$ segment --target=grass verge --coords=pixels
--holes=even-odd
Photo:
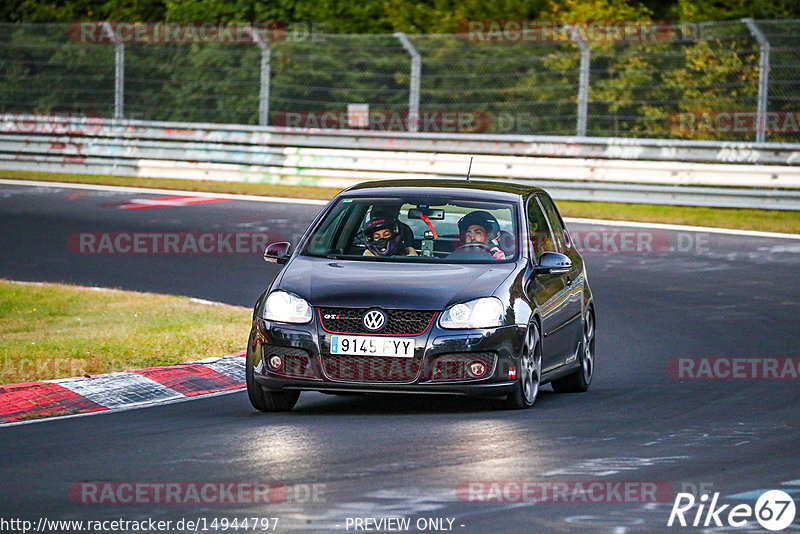
[[[698,207],[682,206],[596,202],[558,201],[559,209],[565,217],[576,217],[703,226],[788,233],[800,233],[800,216],[794,211]],[[18,171],[0,171],[0,178],[26,180],[57,181],[79,183],[210,192],[328,200],[341,190],[334,188],[253,183],[226,182],[87,175],[64,174]]]
[[[103,373],[179,363],[228,354],[245,349],[250,326],[251,309],[232,306],[202,304],[189,298],[118,290],[100,290],[57,284],[18,283],[0,279],[0,383],[4,384]]]

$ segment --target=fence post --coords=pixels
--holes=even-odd
[[[261,51],[260,76],[259,105],[259,125],[263,126],[267,126],[269,121],[268,115],[269,111],[269,97],[271,70],[271,50],[267,41],[251,26],[246,26],[245,30],[252,38]]]
[[[394,35],[400,42],[411,58],[411,68],[409,94],[409,106],[408,129],[411,132],[418,132],[420,90],[421,74],[421,56],[413,45],[404,33],[399,32]]]
[[[103,28],[114,44],[115,46],[115,66],[114,113],[113,117],[115,121],[124,119],[124,81],[125,59],[125,48],[124,43],[119,40],[109,22],[103,22]]]
[[[580,51],[579,83],[578,92],[576,136],[582,137],[586,137],[587,121],[588,96],[590,55],[589,47],[573,26],[568,26],[571,38],[578,46]]]
[[[770,44],[766,37],[752,18],[743,18],[742,21],[759,44],[760,50],[758,92],[756,124],[756,142],[765,142],[768,87]]]

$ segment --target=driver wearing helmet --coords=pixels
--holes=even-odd
[[[499,224],[493,215],[485,211],[480,210],[471,212],[463,217],[458,222],[458,227],[464,243],[460,250],[468,251],[485,252],[489,254],[496,260],[506,260],[505,252],[499,246],[500,229]]]
[[[381,213],[374,213],[370,218],[364,228],[367,249],[363,253],[364,256],[416,256],[418,255],[413,247],[407,247],[404,243],[397,219],[389,214]]]

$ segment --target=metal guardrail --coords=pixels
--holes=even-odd
[[[478,134],[417,133],[386,131],[340,130],[302,130],[294,128],[266,127],[209,123],[191,123],[152,121],[107,121],[100,119],[90,119],[77,123],[70,118],[53,122],[71,128],[82,137],[109,137],[117,139],[139,139],[233,143],[259,146],[280,145],[284,146],[384,150],[402,150],[416,152],[448,152],[470,154],[583,157],[615,159],[675,161],[718,163],[748,163],[800,165],[800,143],[770,143],[587,137]],[[28,133],[0,120],[0,134]]]
[[[569,138],[536,136],[458,135],[401,132],[294,130],[234,125],[91,120],[53,119],[50,127],[32,131],[15,131],[14,124],[0,121],[0,167],[4,169],[235,181],[249,181],[343,187],[365,180],[387,178],[412,178],[435,179],[464,176],[468,154],[477,156],[471,173],[477,178],[528,183],[544,186],[558,199],[784,209],[800,210],[800,144],[700,142],[598,138]]]

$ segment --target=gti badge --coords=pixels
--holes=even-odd
[[[366,312],[363,318],[363,323],[366,329],[373,332],[381,330],[386,325],[386,315],[381,309],[371,309]]]

